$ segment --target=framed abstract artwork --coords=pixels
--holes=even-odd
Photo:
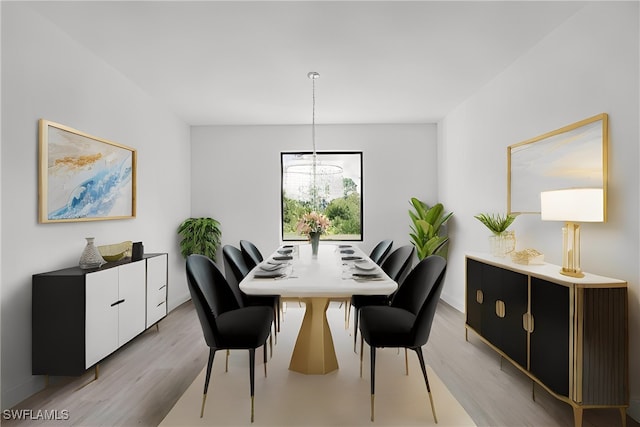
[[[579,188],[597,188],[602,190],[606,219],[606,201],[608,134],[608,114],[602,113],[597,115],[508,147],[508,192],[507,199],[508,213],[514,214],[527,213],[540,213],[540,193],[544,191]]]
[[[108,220],[134,218],[136,214],[136,150],[126,146],[84,133],[73,128],[42,119],[39,124],[39,222],[43,223]]]

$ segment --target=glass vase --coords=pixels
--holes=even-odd
[[[489,235],[489,239],[491,254],[496,257],[504,257],[508,254],[515,250],[516,243],[515,232],[511,231],[504,231],[504,232],[490,236]]]
[[[311,244],[312,252],[312,257],[317,259],[319,243],[320,239],[320,234],[322,233],[316,232],[310,232],[309,235],[309,240]]]
[[[86,239],[87,243],[81,255],[79,262],[79,267],[83,269],[99,268],[105,262],[97,248],[94,244],[94,237],[87,237]]]

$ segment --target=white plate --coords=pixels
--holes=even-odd
[[[284,268],[284,264],[276,264],[262,263],[264,264],[260,264],[259,267],[261,270],[268,271],[273,271],[278,270]]]
[[[377,266],[371,262],[361,263],[356,262],[355,264],[354,262],[354,266],[357,270],[370,271],[375,270]]]

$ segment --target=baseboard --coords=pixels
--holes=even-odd
[[[633,398],[630,402],[630,405],[627,411],[628,416],[635,420],[635,421],[640,422],[640,400],[633,400]]]
[[[2,410],[9,409],[36,393],[44,389],[45,387],[45,383],[44,376],[31,376],[29,380],[24,383],[18,385],[2,391],[1,404],[2,402]]]
[[[191,299],[190,293],[186,292],[187,293],[177,296],[171,298],[171,301],[168,301],[168,312],[172,311],[183,304]]]

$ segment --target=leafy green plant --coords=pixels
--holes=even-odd
[[[511,214],[504,215],[500,214],[488,214],[483,213],[473,216],[485,225],[494,234],[498,235],[504,232],[513,222],[516,218],[516,216]]]
[[[418,258],[421,260],[432,254],[437,254],[442,255],[449,237],[440,235],[441,226],[447,222],[453,213],[444,214],[444,209],[443,204],[439,203],[431,207],[416,198],[411,198],[410,202],[414,209],[408,211],[412,221],[411,231],[410,235],[417,252]]]
[[[216,251],[220,245],[222,232],[218,221],[209,217],[201,217],[199,218],[189,218],[182,222],[178,228],[177,232],[182,238],[180,242],[181,253],[185,258],[192,254],[202,254],[215,261]]]

